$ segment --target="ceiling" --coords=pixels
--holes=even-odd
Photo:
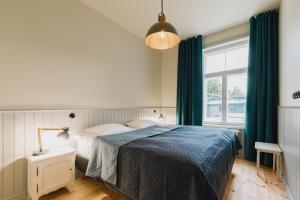
[[[278,7],[280,0],[164,0],[164,12],[167,18],[167,21],[171,23],[176,27],[179,34],[182,38],[199,34],[206,34],[247,21],[252,16],[258,13],[268,10],[268,9]],[[143,39],[149,27],[157,21],[157,16],[160,11],[160,0],[80,0],[85,4],[99,12],[116,23]]]

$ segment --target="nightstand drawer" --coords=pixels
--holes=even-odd
[[[66,185],[73,181],[74,171],[73,167],[74,169],[73,155],[68,155],[70,156],[64,156],[54,159],[48,160],[44,162],[38,163],[38,169],[39,173],[38,178],[38,182],[40,193],[46,193],[51,192],[54,188],[58,188],[62,185]]]

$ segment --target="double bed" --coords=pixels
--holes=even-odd
[[[83,171],[89,176],[105,182],[123,193],[131,199],[150,200],[170,199],[171,200],[192,200],[197,199],[202,200],[207,200],[222,199],[231,170],[235,159],[241,146],[238,138],[235,133],[227,129],[196,126],[154,125],[149,127],[138,129],[133,129],[123,132],[119,132],[112,134],[99,135],[95,134],[81,136],[78,140],[78,155],[76,161],[77,168]]]

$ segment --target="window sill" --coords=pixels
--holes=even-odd
[[[237,124],[239,125],[231,124],[214,124],[205,122],[204,121],[203,126],[214,127],[224,128],[239,129],[243,129],[245,128],[243,124]]]

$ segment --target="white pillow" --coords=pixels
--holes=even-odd
[[[88,133],[98,135],[104,135],[115,134],[119,133],[126,132],[134,130],[133,128],[127,127],[121,124],[111,123],[109,124],[104,124],[92,127],[84,130],[85,133]]]
[[[150,120],[135,120],[137,121],[133,121],[126,123],[126,125],[132,128],[138,129],[145,128],[156,125],[158,125],[158,123]]]

